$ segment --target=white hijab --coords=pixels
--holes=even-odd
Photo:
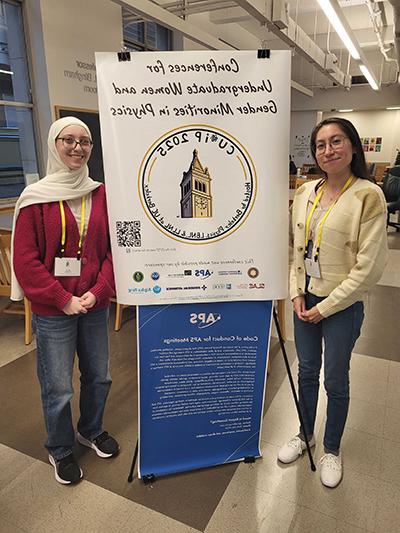
[[[68,126],[73,125],[77,125],[82,127],[86,130],[89,137],[92,138],[88,126],[76,117],[64,117],[54,122],[50,128],[48,138],[48,152],[47,175],[37,182],[26,187],[21,194],[16,204],[14,213],[11,244],[11,268],[12,272],[11,287],[11,300],[23,300],[24,294],[16,278],[13,267],[13,246],[15,226],[20,210],[28,205],[80,198],[91,192],[100,186],[100,183],[93,180],[89,177],[89,172],[87,164],[76,170],[70,170],[62,161],[56,148],[56,139],[62,130]]]

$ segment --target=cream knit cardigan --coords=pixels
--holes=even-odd
[[[363,300],[367,290],[377,283],[382,275],[388,256],[386,225],[387,211],[384,195],[378,186],[365,179],[357,179],[350,187],[342,194],[330,213],[323,227],[319,256],[321,279],[311,277],[308,290],[312,294],[326,298],[316,306],[323,317],[327,317],[348,307],[357,301]],[[305,268],[304,264],[305,226],[309,199],[314,193],[317,180],[302,185],[296,192],[292,208],[292,221],[291,225],[293,248],[293,262],[290,269],[290,298],[305,294]]]

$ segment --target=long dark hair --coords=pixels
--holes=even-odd
[[[323,120],[316,125],[311,134],[310,146],[313,157],[318,166],[316,155],[316,138],[319,131],[322,127],[331,124],[336,124],[341,128],[343,132],[349,139],[355,152],[351,162],[351,171],[353,175],[359,178],[371,180],[370,178],[361,141],[358,133],[353,124],[349,120],[338,117],[332,117]]]

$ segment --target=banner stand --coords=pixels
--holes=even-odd
[[[138,439],[137,439],[134,453],[131,466],[128,477],[127,481],[130,483],[133,481],[133,472],[136,465],[137,458],[138,454]]]
[[[138,453],[138,439],[137,439],[134,453],[131,466],[127,480],[131,484],[134,478],[133,474],[136,465]],[[150,484],[156,480],[156,476],[152,475],[145,475],[147,476],[143,476],[143,483],[146,484]],[[249,456],[244,458],[243,462],[247,464],[255,463],[256,459],[254,456]]]
[[[309,458],[311,471],[316,472],[316,467],[312,455],[307,435],[304,429],[303,417],[302,416],[292,375],[286,352],[285,345],[282,335],[276,310],[273,306],[273,317],[278,336],[279,342],[283,356],[287,373],[288,375],[292,393],[299,419],[301,429],[305,440],[307,452]],[[138,453],[138,441],[137,439],[131,466],[127,480],[130,484],[134,478],[133,473],[136,465]],[[152,475],[147,475],[142,478],[144,484],[150,484],[156,480],[156,476]],[[244,463],[254,463],[256,457],[252,456],[244,458]]]

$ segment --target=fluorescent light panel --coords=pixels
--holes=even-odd
[[[339,109],[338,111],[343,113],[347,112],[351,112],[354,110],[352,109]]]
[[[343,24],[335,10],[329,0],[318,0],[319,5],[324,12],[329,21],[332,25],[344,44],[349,51],[352,57],[357,60],[361,58],[357,48],[348,34]]]
[[[374,78],[368,69],[365,65],[361,64],[359,67],[362,73],[365,77],[372,88],[372,89],[377,90],[379,89],[378,85],[375,80]]]
[[[0,68],[0,73],[12,75],[15,74],[11,71],[8,71],[1,69]]]
[[[386,107],[387,110],[400,110],[400,106],[392,106],[390,107]]]

